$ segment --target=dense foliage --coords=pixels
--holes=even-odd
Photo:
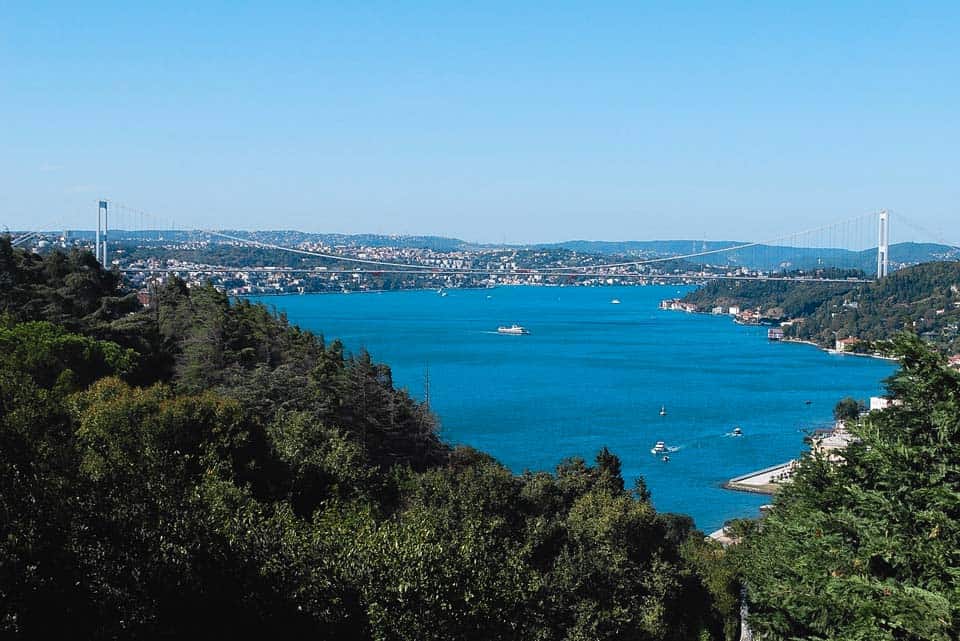
[[[709,284],[689,294],[684,300],[696,304],[699,310],[708,311],[715,305],[738,305],[744,308],[760,308],[764,314],[777,318],[802,319],[786,329],[787,336],[816,342],[831,347],[836,337],[856,336],[867,342],[891,339],[896,333],[906,330],[917,333],[938,347],[951,353],[960,351],[960,262],[937,262],[917,265],[899,270],[878,281],[864,284],[854,283],[812,283],[773,281],[720,281]]]
[[[915,336],[901,335],[893,342],[891,351],[901,357],[902,368],[887,384],[896,404],[881,412],[874,412],[852,429],[861,440],[844,451],[842,464],[831,464],[820,458],[808,458],[775,501],[774,507],[757,532],[747,538],[743,567],[747,583],[752,626],[759,637],[773,641],[790,639],[871,640],[947,640],[960,638],[960,372],[950,369]]]
[[[939,262],[922,264],[900,270],[879,281],[863,285],[846,295],[835,297],[817,308],[813,313],[794,329],[796,336],[824,343],[831,341],[837,332],[871,341],[891,339],[897,332],[907,330],[917,333],[935,345],[952,353],[960,352],[960,262]]]
[[[685,517],[655,513],[641,479],[633,490],[625,489],[617,457],[603,449],[592,464],[576,458],[562,462],[553,473],[515,475],[484,454],[443,444],[428,408],[394,387],[389,368],[288,324],[259,305],[231,302],[212,287],[189,288],[175,278],[160,289],[151,308],[143,309],[86,253],[40,257],[11,249],[8,238],[0,241],[0,633],[5,638],[138,638],[271,635],[348,639],[721,639],[736,635],[737,599],[734,571]]]
[[[824,303],[855,288],[857,283],[837,282],[810,283],[810,281],[759,280],[714,280],[690,292],[683,298],[684,302],[692,303],[701,311],[709,311],[716,306],[724,307],[738,306],[742,309],[760,309],[762,315],[773,319],[805,317],[811,314]],[[863,273],[838,270],[820,270],[808,274],[790,271],[787,276],[809,276],[831,278],[861,277]]]

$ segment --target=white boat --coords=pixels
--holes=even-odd
[[[665,407],[666,406],[662,406],[659,413],[660,416],[665,416],[667,413]]]
[[[743,433],[741,428],[738,426],[734,428],[732,432],[732,436],[742,436]]]
[[[610,301],[612,305],[613,304],[621,304],[621,302],[619,299],[615,298]]]
[[[497,331],[499,334],[516,335],[522,335],[529,334],[529,331],[525,328],[514,323],[511,327],[503,326],[498,327]]]
[[[668,452],[668,448],[663,441],[657,441],[655,445],[651,450],[651,454],[664,454]]]

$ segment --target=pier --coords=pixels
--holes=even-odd
[[[791,460],[787,462],[733,478],[722,485],[726,489],[770,495],[775,494],[784,481],[789,480],[796,465],[797,460]]]

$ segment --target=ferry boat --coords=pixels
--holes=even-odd
[[[526,328],[516,324],[511,325],[513,326],[502,326],[498,327],[497,331],[499,334],[516,335],[525,335],[530,333]]]
[[[655,445],[651,450],[651,454],[664,454],[668,452],[668,448],[663,441],[657,441]]]

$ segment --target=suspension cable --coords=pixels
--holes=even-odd
[[[390,267],[397,267],[409,269],[428,270],[435,269],[427,265],[410,264],[348,257],[320,252],[287,247],[280,245],[243,238],[211,230],[197,230],[203,233],[236,241],[264,248],[280,250],[292,253],[329,259],[351,263]]]
[[[837,223],[833,223],[804,231],[768,240],[746,243],[729,247],[692,253],[678,256],[664,257],[617,263],[608,263],[579,267],[566,267],[546,268],[542,271],[551,271],[569,269],[589,269],[632,266],[638,266],[655,263],[682,260],[720,253],[734,251],[762,245],[770,245],[795,236],[801,236],[816,233],[846,222],[870,217],[877,214],[874,213],[860,215]]]

